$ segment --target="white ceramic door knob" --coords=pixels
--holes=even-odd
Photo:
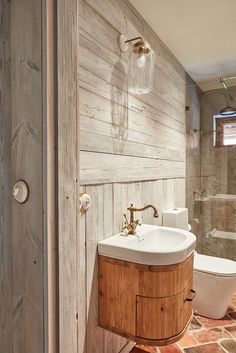
[[[16,182],[13,188],[13,190],[12,192],[15,199],[18,203],[23,203],[27,201],[29,194],[29,190],[28,186],[26,182],[22,180],[20,180]]]
[[[81,193],[80,196],[80,211],[83,212],[87,211],[91,204],[91,198],[89,194],[85,193]]]

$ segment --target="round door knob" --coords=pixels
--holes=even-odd
[[[26,182],[22,180],[20,180],[16,182],[13,188],[13,192],[12,192],[15,199],[18,203],[23,203],[27,201],[29,194],[29,190],[28,186]]]
[[[91,204],[91,198],[89,194],[85,193],[80,193],[80,200],[79,198],[80,206],[80,211],[83,212],[87,211]]]

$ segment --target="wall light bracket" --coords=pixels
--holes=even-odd
[[[119,47],[122,52],[126,52],[128,50],[130,41],[131,42],[136,41],[138,42],[134,44],[133,48],[133,52],[137,54],[140,53],[148,53],[151,51],[151,47],[149,43],[143,40],[143,39],[141,36],[130,39],[127,40],[126,36],[122,34],[119,35],[118,40]]]
[[[118,38],[118,41],[119,47],[122,53],[123,51],[123,53],[126,52],[128,50],[129,46],[126,36],[122,34],[120,34]]]

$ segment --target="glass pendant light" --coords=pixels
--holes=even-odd
[[[150,92],[153,88],[154,84],[155,72],[155,54],[150,45],[150,44],[143,40],[142,37],[139,37],[128,40],[124,40],[124,36],[121,34],[119,41],[120,47],[122,51],[127,51],[127,43],[134,41],[138,41],[129,48],[129,58],[128,81],[128,89],[129,93],[136,94],[146,94]]]

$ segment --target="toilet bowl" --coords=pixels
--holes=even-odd
[[[193,310],[199,315],[214,319],[219,319],[224,317],[230,302],[233,293],[236,289],[236,262],[231,260],[211,256],[203,255],[194,252],[194,288],[196,291],[196,296],[193,302]]]

